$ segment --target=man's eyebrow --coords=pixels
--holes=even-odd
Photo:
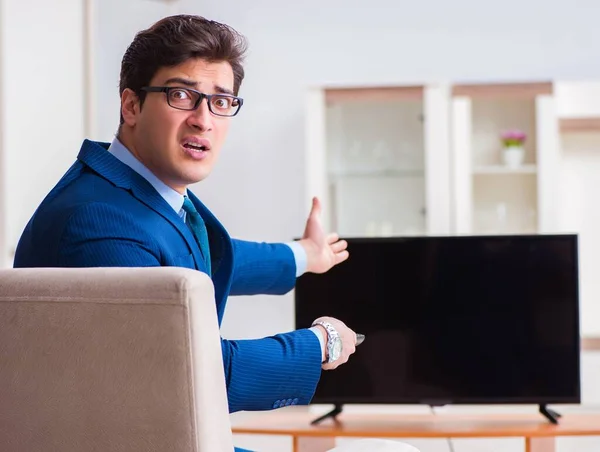
[[[234,96],[234,92],[231,90],[218,85],[217,86],[216,84],[214,88],[216,92],[229,95]]]
[[[198,88],[198,82],[192,80],[179,77],[174,77],[169,79],[164,82],[165,85],[174,84],[179,84],[193,88]],[[214,85],[214,89],[217,93],[226,94],[234,96],[234,92],[227,88],[223,87],[219,85]]]
[[[179,77],[173,77],[175,78],[171,78],[164,82],[165,85],[174,84],[181,84],[190,87],[194,88],[198,86],[198,83],[192,80],[187,79]]]

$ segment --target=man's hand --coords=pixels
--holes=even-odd
[[[320,317],[314,321],[322,321],[330,323],[337,331],[342,341],[342,349],[340,357],[332,363],[327,363],[322,365],[322,370],[332,370],[345,363],[348,361],[350,355],[354,353],[356,348],[356,333],[348,327],[341,321],[331,317]],[[316,325],[322,333],[326,344],[327,344],[328,334],[325,328],[320,325]]]
[[[337,233],[325,234],[321,221],[321,205],[319,200],[315,196],[307,221],[304,233],[302,238],[299,242],[305,249],[307,256],[307,271],[314,273],[325,273],[334,266],[346,260],[349,256],[347,249],[347,242],[344,240],[340,240]]]

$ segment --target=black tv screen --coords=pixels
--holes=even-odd
[[[348,239],[350,258],[324,274],[305,274],[298,279],[295,294],[296,328],[305,328],[321,315],[333,316],[343,321],[356,332],[365,334],[366,338],[348,362],[332,371],[323,371],[312,403],[421,403],[433,405],[471,403],[580,403],[580,355],[578,269],[578,241],[576,235],[536,235],[504,236],[476,236]]]

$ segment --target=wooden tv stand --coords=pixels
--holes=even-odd
[[[555,439],[560,436],[600,436],[600,414],[563,414],[559,424],[552,424],[538,414],[403,414],[374,414],[342,413],[335,419],[327,419],[316,425],[310,425],[317,415],[303,407],[289,407],[258,415],[234,425],[233,434],[288,435],[293,437],[293,452],[324,452],[335,447],[335,437],[380,438],[482,438],[521,437],[525,439],[525,452],[556,452]]]

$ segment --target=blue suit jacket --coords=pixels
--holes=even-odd
[[[190,230],[176,212],[145,179],[107,151],[108,144],[85,140],[76,161],[40,205],[29,222],[18,243],[14,267],[110,267],[177,266],[206,271],[200,250]],[[293,404],[309,404],[321,373],[321,352],[318,339],[310,330],[304,329],[257,340],[221,340],[230,412],[241,410],[265,410]],[[282,294],[292,289],[295,283],[295,263],[292,251],[284,244],[257,243],[231,239],[221,224],[193,194],[188,194],[206,223],[209,235],[218,319],[220,325],[229,295]]]

